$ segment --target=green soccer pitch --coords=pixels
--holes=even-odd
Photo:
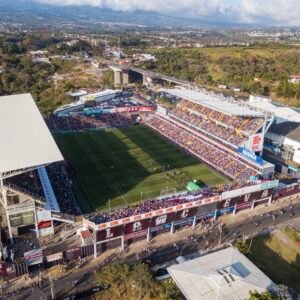
[[[93,132],[62,134],[55,135],[55,139],[59,146],[66,160],[71,163],[75,174],[74,187],[78,202],[84,213],[115,207],[123,206],[155,197],[161,194],[161,191],[175,190],[179,191],[184,190],[187,181],[196,179],[200,185],[216,185],[224,183],[226,179],[205,164],[187,154],[183,151],[160,137],[147,127],[140,126],[130,128],[112,129]]]

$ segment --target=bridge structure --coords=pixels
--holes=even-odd
[[[134,72],[142,75],[143,80],[143,84],[148,85],[146,86],[151,86],[154,80],[162,80],[168,82],[173,83],[184,86],[187,88],[200,87],[193,83],[189,81],[176,78],[151,71],[143,69],[130,65],[120,64],[110,61],[104,61],[107,65],[114,73],[114,84],[116,87],[122,85],[126,85],[130,83],[130,78],[129,73]]]

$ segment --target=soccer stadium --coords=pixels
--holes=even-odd
[[[7,238],[33,233],[39,237],[53,234],[55,224],[66,223],[72,224],[78,219],[81,227],[80,234],[90,240],[93,246],[87,252],[95,255],[113,247],[124,248],[134,241],[145,238],[149,240],[158,233],[168,231],[173,232],[182,226],[194,226],[199,222],[206,222],[223,214],[233,213],[262,204],[269,204],[284,194],[298,192],[300,187],[298,182],[279,191],[278,180],[274,180],[274,166],[260,158],[264,135],[272,122],[272,116],[234,101],[198,90],[169,89],[160,92],[175,96],[178,101],[175,107],[171,109],[155,105],[153,100],[149,101],[140,96],[136,97],[137,101],[119,94],[94,104],[92,113],[90,104],[78,111],[46,115],[43,120],[30,94],[0,97],[1,127],[0,136],[14,136],[14,139],[8,139],[1,151],[0,175],[2,228],[7,228]]]

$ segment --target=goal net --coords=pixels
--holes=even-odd
[[[166,188],[168,189],[164,189],[160,191],[160,196],[163,196],[171,194],[175,194],[177,192],[176,188]]]

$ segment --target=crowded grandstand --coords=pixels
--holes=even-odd
[[[95,114],[76,113],[60,116],[55,114],[47,115],[43,121],[30,94],[0,98],[0,105],[4,114],[2,120],[2,134],[16,135],[16,140],[9,140],[0,150],[0,156],[6,158],[0,161],[0,191],[2,227],[8,230],[4,232],[5,239],[30,234],[40,238],[54,234],[54,226],[63,223],[75,224],[75,220],[79,221],[74,229],[65,234],[74,234],[77,230],[83,241],[82,247],[64,251],[66,259],[69,253],[76,253],[76,257],[99,254],[109,248],[118,247],[122,250],[134,241],[145,238],[149,240],[157,234],[168,231],[173,232],[183,226],[195,226],[199,223],[207,224],[221,215],[255,207],[260,204],[268,204],[283,196],[300,192],[300,184],[295,181],[287,185],[273,179],[274,167],[259,156],[260,148],[250,151],[248,156],[243,154],[255,134],[264,135],[264,130],[268,127],[269,117],[258,112],[249,110],[232,102],[221,112],[211,104],[176,96],[176,105],[172,110],[159,106],[155,112],[152,104],[151,109],[142,109],[149,106],[138,106],[137,110],[122,110],[127,107],[115,106],[111,112]],[[92,211],[83,215],[74,182],[77,170],[70,161],[64,160],[50,132],[64,132],[63,136],[93,129],[104,129],[129,127],[137,123],[142,123],[152,132],[171,142],[181,149],[199,159],[233,180],[217,185],[202,184],[196,191],[169,189],[157,197],[147,198],[135,203],[112,207],[108,210]],[[13,110],[14,105],[23,109]],[[176,170],[170,170],[176,175]],[[116,111],[121,108],[121,112]]]
[[[177,89],[171,89],[163,91],[176,96],[178,100],[175,108],[170,110],[163,109],[159,109],[156,115],[148,117],[146,124],[157,132],[207,163],[225,175],[237,181],[244,181],[254,176],[261,176],[265,178],[271,178],[274,172],[274,165],[262,160],[256,153],[262,151],[263,143],[263,139],[265,132],[272,122],[272,117],[261,112],[251,109],[232,100],[230,102],[221,98],[209,96],[201,92]]]

